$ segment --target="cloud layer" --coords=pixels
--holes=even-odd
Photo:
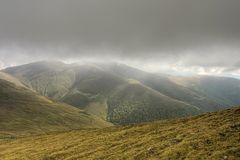
[[[136,0],[47,0],[38,1],[32,0],[10,0],[0,2],[0,59],[2,66],[6,66],[44,59],[53,59],[74,60],[86,58],[97,60],[118,60],[132,62],[142,64],[158,66],[173,66],[189,68],[194,67],[200,67],[206,70],[216,68],[221,69],[221,72],[234,72],[239,69],[240,57],[239,59],[240,49],[240,0]]]

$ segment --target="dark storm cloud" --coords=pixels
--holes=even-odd
[[[72,58],[91,57],[98,58],[105,57],[154,62],[177,62],[187,66],[201,66],[205,67],[218,66],[232,66],[228,63],[236,63],[240,50],[240,1],[238,0],[37,0],[0,0],[0,47],[1,45],[0,57],[4,62],[36,60],[43,58]]]

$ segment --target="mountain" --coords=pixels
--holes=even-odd
[[[216,101],[222,104],[222,105],[231,106],[235,106],[240,104],[240,80],[232,78],[223,77],[203,76],[197,76],[193,77],[171,77],[174,82],[191,89],[195,91],[199,92]]]
[[[200,113],[200,109],[196,107],[177,100],[173,99],[162,94],[137,82],[131,82],[124,85],[119,86],[110,96],[108,102],[108,119],[110,122],[124,124],[144,122],[152,121],[156,120],[174,118],[193,115]]]
[[[221,83],[223,90],[217,90],[217,87],[212,88],[213,91],[215,90],[215,93],[210,96],[204,92],[201,92],[199,89],[197,90],[177,82],[173,80],[172,76],[167,75],[163,74],[156,74],[145,72],[141,70],[125,65],[112,63],[107,65],[102,65],[102,67],[112,73],[128,79],[133,79],[137,80],[143,84],[163,94],[174,99],[190,104],[199,108],[204,112],[217,111],[223,109],[227,107],[232,106],[232,104],[227,103],[229,97],[220,97],[226,100],[224,103],[219,100],[217,93],[220,92],[225,92],[224,88],[232,94],[231,99],[235,99],[235,101],[238,101],[239,97],[240,88],[235,88],[236,84],[232,83]],[[226,78],[222,77],[222,79],[225,79],[225,82],[235,80],[231,78]],[[187,80],[183,79],[182,80],[185,84],[189,84]],[[240,105],[239,101],[238,103],[234,103],[234,105]],[[211,77],[213,80],[217,77]],[[238,79],[238,85],[240,82]],[[200,89],[203,86],[199,86]],[[211,88],[209,85],[208,88]],[[226,89],[229,87],[230,89]]]
[[[72,85],[75,79],[75,75],[73,71],[65,64],[61,62],[49,62],[41,61],[43,62],[32,63],[20,66],[5,69],[3,72],[7,73],[17,78],[28,87],[33,89],[42,95],[57,99],[61,98],[65,93],[69,91],[69,89]]]
[[[107,69],[107,64],[103,65],[99,64],[66,64],[59,62],[38,62],[6,69],[3,71],[16,77],[29,87],[41,94],[69,104],[84,110],[88,113],[93,114],[105,120],[118,124],[123,124],[150,121],[171,118],[175,117],[193,115],[201,113],[201,110],[195,106],[174,98],[169,97],[156,90],[150,88],[146,85],[142,84],[138,79],[130,78],[121,75]],[[134,81],[140,84],[133,84]]]
[[[228,107],[235,106],[240,104],[240,81],[232,78],[221,77],[200,76],[196,78],[177,77],[161,74],[155,74],[146,72],[126,65],[114,63],[108,63],[102,64],[98,63],[78,64],[65,64],[61,62],[54,62],[42,61],[14,67],[8,68],[2,71],[14,76],[27,86],[31,88],[40,94],[71,105],[81,109],[104,120],[108,120],[115,123],[121,124],[150,121],[155,120],[164,119],[181,116],[193,115],[204,112],[218,111]],[[143,93],[147,94],[139,94],[139,90]],[[131,82],[136,82],[135,84]]]
[[[227,159],[231,160],[239,159],[240,155],[240,145],[239,141],[240,125],[240,107],[213,113],[209,113],[194,117],[150,123],[111,127],[103,129],[71,131],[71,132],[52,133],[47,135],[33,136],[16,139],[4,139],[0,140],[0,159],[20,159],[73,159],[137,159],[141,160],[152,159],[221,159]]]
[[[103,127],[110,126],[110,124],[77,108],[66,104],[60,103],[54,100],[44,97],[29,89],[22,84],[13,77],[2,72],[0,75],[0,137],[11,136],[19,136],[29,134],[34,134],[45,133],[55,131],[59,131],[76,129],[83,128],[99,128]]]

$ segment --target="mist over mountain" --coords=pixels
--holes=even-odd
[[[2,27],[0,29],[0,68],[4,68],[42,60],[59,60],[71,63],[74,62],[90,60],[103,62],[116,61],[149,71],[181,74],[185,75],[194,74],[203,74],[236,77],[240,77],[239,65],[240,63],[239,55],[240,33],[239,11],[240,2],[237,0],[230,0],[226,1],[220,0],[203,0],[199,1],[185,0],[153,0],[149,1],[141,0],[124,0],[120,1],[114,0],[92,0],[70,1],[66,2],[63,0],[43,0],[38,2],[34,2],[30,0],[22,0],[20,1],[4,1],[0,2],[0,22]]]
[[[123,124],[152,121],[155,120],[166,119],[199,114],[204,112],[217,111],[229,107],[239,105],[240,93],[240,80],[231,78],[202,76],[191,78],[177,77],[173,77],[169,75],[149,73],[129,66],[117,63],[109,63],[65,64],[61,62],[41,61],[20,66],[8,68],[2,71],[17,78],[27,86],[40,94],[66,103],[84,110],[88,113],[97,116],[102,119],[117,124]]]

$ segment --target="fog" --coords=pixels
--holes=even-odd
[[[240,77],[240,22],[239,18],[240,14],[240,0],[147,0],[49,0],[4,0],[0,2],[0,68],[5,68],[11,66],[42,60],[59,60],[69,63],[87,61],[97,61],[104,62],[115,61],[137,67],[150,72],[162,72],[187,75],[196,74],[206,74],[236,77]]]

